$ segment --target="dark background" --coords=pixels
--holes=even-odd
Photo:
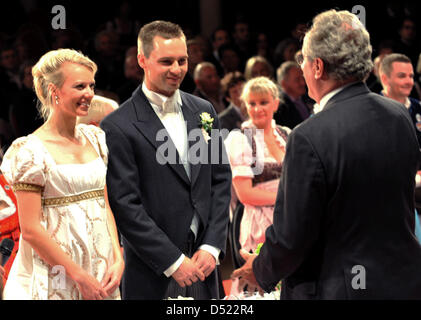
[[[220,0],[220,21],[230,29],[238,17],[243,17],[249,22],[252,31],[266,31],[271,41],[275,44],[281,39],[287,36],[294,23],[301,21],[310,23],[313,16],[327,9],[334,8],[352,10],[353,5],[363,5],[366,9],[366,26],[371,35],[373,46],[385,38],[395,37],[397,30],[397,23],[403,15],[414,15],[421,14],[421,2],[409,1],[385,1],[381,3],[369,1],[329,1],[323,0],[312,2],[305,1],[243,0]],[[63,1],[48,1],[34,1],[35,9],[30,15],[26,13],[24,1],[6,1],[2,3],[0,10],[0,32],[13,36],[24,24],[33,23],[44,29],[47,35],[51,30],[51,21],[54,16],[51,12],[52,7],[59,4],[65,6],[67,28],[76,28],[86,37],[90,37],[98,31],[105,22],[110,20],[117,13],[120,1],[93,1],[83,0]],[[131,1],[133,8],[133,16],[142,24],[158,19],[169,20],[177,23],[194,34],[200,34],[200,0],[158,0],[142,1]],[[394,18],[388,11],[394,12]]]

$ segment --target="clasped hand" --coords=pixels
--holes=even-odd
[[[80,274],[75,280],[77,283],[80,291],[84,300],[101,300],[106,298],[112,294],[119,286],[120,282],[124,269],[124,262],[120,260],[113,263],[108,269],[103,278],[101,282],[100,282],[94,277],[85,271],[83,270]]]
[[[244,265],[240,268],[234,270],[231,276],[232,279],[239,278],[238,287],[239,291],[243,291],[246,285],[247,287],[247,291],[251,293],[258,291],[262,297],[264,295],[264,291],[259,285],[255,277],[252,266],[254,259],[258,256],[255,254],[251,254],[244,250],[245,249],[240,249],[240,254],[245,261],[246,261]]]
[[[194,283],[198,281],[203,281],[212,273],[216,266],[216,262],[214,257],[208,252],[204,250],[197,250],[191,258],[185,257],[182,263],[178,269],[172,275],[174,279],[181,287],[190,286]]]

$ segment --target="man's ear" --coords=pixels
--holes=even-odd
[[[316,80],[321,79],[324,77],[326,67],[324,62],[323,60],[319,58],[315,58],[312,65],[315,77]]]
[[[281,87],[281,88],[285,88],[286,82],[284,78],[280,83]]]
[[[387,75],[382,72],[380,72],[380,77],[381,83],[383,87],[387,87],[388,85],[388,79]]]
[[[140,53],[138,53],[137,58],[139,66],[143,69],[145,68],[145,62],[146,58],[142,52]]]

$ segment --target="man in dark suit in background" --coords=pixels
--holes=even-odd
[[[224,293],[218,291],[220,283],[217,278],[216,266],[225,254],[231,185],[231,173],[221,136],[200,123],[219,129],[218,119],[215,110],[209,102],[178,90],[187,70],[187,51],[185,35],[179,26],[170,22],[156,21],[141,27],[138,40],[138,61],[144,72],[144,82],[120,108],[104,119],[101,125],[106,134],[109,156],[107,176],[107,184],[109,199],[123,243],[126,266],[122,282],[122,299],[163,299],[167,297],[188,296],[197,299],[222,298]]]
[[[274,214],[274,223],[266,230],[266,240],[258,256],[242,253],[247,260],[243,268],[236,270],[233,276],[240,276],[242,281],[269,291],[283,278],[281,297],[285,299],[421,299],[421,279],[418,274],[421,267],[421,248],[414,234],[414,198],[415,176],[420,159],[420,153],[415,132],[408,112],[397,102],[370,92],[363,81],[372,69],[370,38],[367,32],[356,16],[346,11],[329,10],[315,17],[312,27],[304,39],[301,64],[309,90],[309,94],[320,106],[322,110],[293,130],[288,141]]]
[[[297,63],[293,61],[285,61],[277,70],[277,80],[278,84],[281,88],[280,93],[280,101],[278,109],[274,116],[275,121],[279,125],[286,126],[292,129],[310,116],[312,112],[313,106],[306,94],[306,85],[302,71]]]
[[[228,107],[220,113],[218,115],[220,123],[222,129],[226,129],[230,131],[236,129],[240,129],[242,124],[248,117],[247,110],[240,98],[243,87],[246,82],[246,80],[241,72],[235,71],[237,72],[231,72],[224,76],[225,77],[221,80],[222,90],[226,101],[230,103]]]

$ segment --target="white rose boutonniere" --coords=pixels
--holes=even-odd
[[[202,131],[204,137],[206,142],[208,142],[209,139],[210,141],[210,136],[213,124],[214,118],[212,118],[210,114],[206,112],[204,112],[200,114],[200,123]]]

